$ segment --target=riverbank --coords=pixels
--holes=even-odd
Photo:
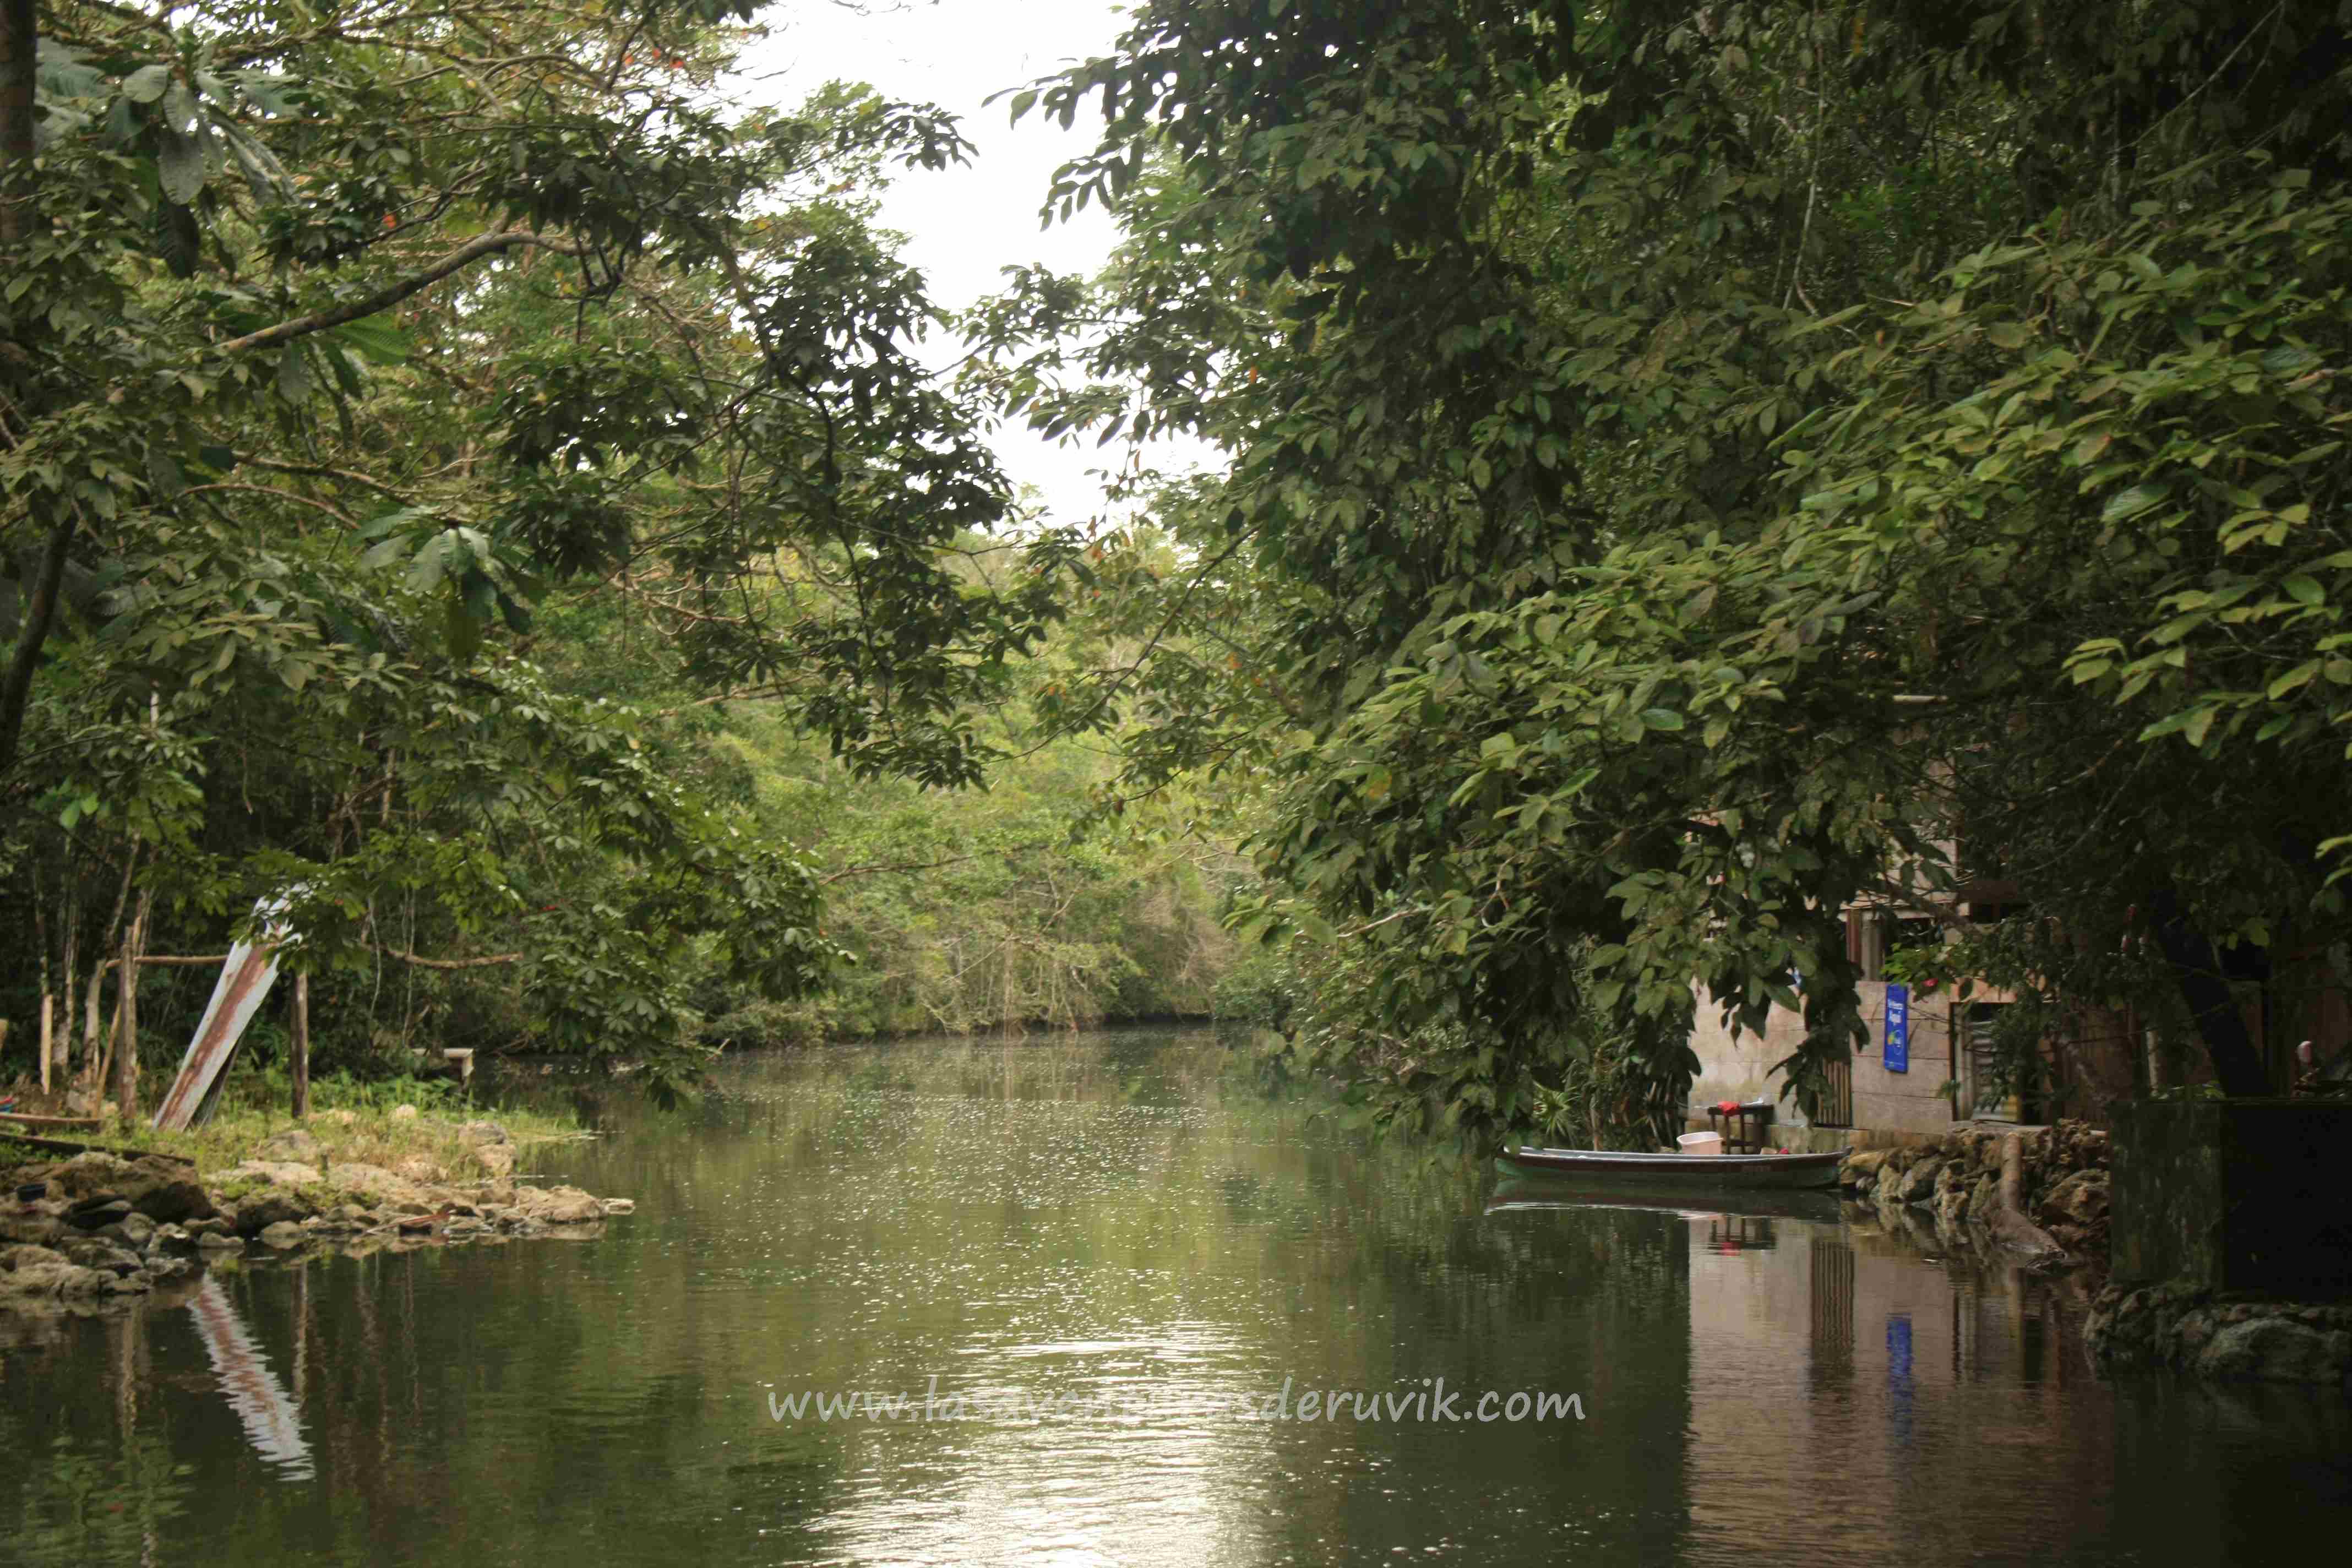
[[[2052,1127],[2016,1131],[1990,1127],[1964,1127],[1923,1143],[1856,1152],[1842,1166],[1841,1180],[1849,1198],[1876,1210],[1885,1227],[1910,1229],[1932,1243],[2011,1251],[2045,1267],[2080,1268],[2100,1277],[2105,1270],[2109,1226],[2110,1142],[2106,1131],[2078,1121],[2063,1121]],[[2019,1171],[2014,1205],[2004,1205],[2000,1196],[2003,1158],[2011,1140],[2016,1140]]]
[[[2352,1391],[2352,1306],[2221,1291],[2175,1282],[2133,1288],[2107,1282],[2110,1141],[2106,1133],[2076,1121],[2013,1134],[1990,1128],[1965,1128],[1917,1146],[1864,1151],[1851,1156],[1841,1173],[1851,1199],[1874,1212],[1883,1229],[1910,1236],[1920,1247],[1970,1247],[1981,1253],[2009,1252],[2020,1261],[2076,1273],[2088,1298],[2084,1342],[2101,1371],[2158,1370],[2207,1381],[2302,1384]],[[1999,1191],[2005,1144],[2011,1136],[2019,1140],[2021,1199],[2013,1215],[2004,1219]],[[2005,1246],[2020,1218],[2056,1251],[2038,1247],[2030,1236]]]
[[[544,1118],[523,1118],[533,1129],[521,1138],[500,1121],[431,1118],[406,1103],[371,1113],[334,1109],[254,1141],[243,1118],[186,1135],[144,1134],[121,1127],[88,1138],[110,1147],[64,1156],[0,1138],[0,1311],[91,1312],[123,1307],[231,1258],[281,1257],[320,1247],[355,1252],[553,1236],[583,1238],[600,1234],[607,1216],[630,1211],[628,1200],[599,1198],[575,1187],[537,1185],[516,1167],[521,1151],[564,1137]]]
[[[2101,1371],[2164,1370],[2212,1381],[2294,1383],[2335,1387],[2352,1396],[2352,1305],[2294,1300],[2170,1283],[2131,1289],[2110,1284],[2094,1300],[2085,1341]]]

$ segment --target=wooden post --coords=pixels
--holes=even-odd
[[[310,1115],[310,1046],[308,974],[295,976],[290,1030],[290,1066],[292,1083],[291,1114],[298,1120]]]

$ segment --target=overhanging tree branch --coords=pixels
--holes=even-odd
[[[219,353],[236,353],[291,341],[373,315],[429,288],[485,257],[521,247],[534,247],[576,256],[579,250],[572,243],[528,231],[503,231],[476,237],[415,275],[342,305],[276,324],[217,345]]]
[[[373,950],[381,954],[412,965],[443,971],[454,971],[502,965],[520,962],[525,956],[519,952],[461,959],[433,959],[392,947],[378,947]]]
[[[520,962],[524,955],[519,952],[460,959],[436,959],[393,948],[375,946],[367,950],[415,966],[446,971],[498,966]],[[137,962],[141,967],[154,965],[206,966],[226,963],[231,953],[186,955],[141,955]],[[116,967],[121,960],[110,957],[99,963],[100,973]]]

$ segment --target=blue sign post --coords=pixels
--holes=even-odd
[[[1908,987],[1899,984],[1891,984],[1886,987],[1883,1063],[1885,1070],[1892,1072],[1907,1072],[1908,1023]]]

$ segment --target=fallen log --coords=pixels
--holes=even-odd
[[[0,1111],[0,1126],[56,1127],[83,1130],[96,1130],[100,1124],[100,1119],[94,1117],[65,1117]]]
[[[0,1125],[0,1138],[48,1152],[73,1154],[88,1152],[101,1152],[130,1161],[151,1156],[194,1167],[197,1163],[193,1159],[155,1150],[136,1150],[38,1137]]]

